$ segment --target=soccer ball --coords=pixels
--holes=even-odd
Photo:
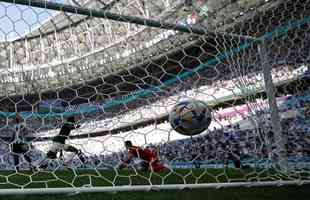
[[[208,128],[211,122],[211,112],[208,106],[205,102],[198,100],[186,100],[180,102],[173,107],[169,114],[169,121],[173,129],[179,133],[183,135],[189,136],[196,135],[201,133]]]

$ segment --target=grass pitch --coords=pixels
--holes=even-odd
[[[267,181],[303,179],[309,179],[308,175],[299,173],[287,175],[282,174],[274,170],[252,169],[243,170],[229,169],[179,169],[172,171],[160,173],[154,173],[131,170],[123,170],[119,171],[109,170],[84,170],[66,169],[68,170],[44,171],[36,172],[33,174],[29,172],[22,172],[18,173],[10,171],[0,172],[0,189],[15,188],[43,188],[47,187],[51,188],[64,187],[103,186],[142,185],[198,183],[233,182],[254,181]],[[74,200],[86,200],[90,199],[95,200],[99,199],[128,200],[144,199],[147,200],[169,199],[173,200],[202,199],[234,199],[247,200],[270,199],[293,200],[310,199],[310,185],[303,185],[301,186],[265,187],[255,188],[231,188],[209,189],[190,190],[182,191],[179,190],[175,191],[130,192],[108,193],[85,193],[76,195],[72,194],[68,194],[52,195],[48,194],[44,195],[12,195],[0,196],[0,199],[13,200],[21,199],[34,200],[44,199],[45,200],[63,200],[67,199]]]

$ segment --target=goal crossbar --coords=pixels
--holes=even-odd
[[[87,193],[118,192],[130,192],[134,191],[139,192],[176,190],[206,189],[232,188],[245,187],[266,187],[270,186],[277,187],[283,186],[302,185],[310,185],[310,180],[296,180],[294,181],[277,181],[255,182],[241,182],[219,183],[215,183],[193,184],[178,184],[156,185],[135,185],[117,186],[95,187],[79,187],[57,188],[37,188],[15,189],[0,189],[0,195],[22,195],[45,194],[72,194]]]
[[[162,21],[133,16],[123,15],[112,13],[106,10],[99,10],[87,8],[83,8],[79,6],[76,6],[53,2],[38,0],[0,0],[0,2],[3,2],[16,4],[34,7],[53,10],[58,11],[64,11],[62,12],[77,14],[92,17],[103,18],[116,21],[136,24],[150,27],[178,31],[186,33],[193,33],[201,35],[207,34],[210,35],[224,35],[229,37],[242,39],[247,40],[256,40],[253,37],[234,34],[221,33],[213,31],[207,30],[207,29],[197,25],[186,25],[170,23]]]

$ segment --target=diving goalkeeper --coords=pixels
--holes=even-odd
[[[127,167],[134,158],[137,158],[141,160],[141,166],[143,170],[150,170],[156,172],[158,172],[166,170],[167,168],[164,164],[159,161],[155,152],[151,150],[146,148],[142,148],[137,146],[133,146],[132,142],[130,141],[125,141],[125,146],[128,152],[127,157],[127,159],[122,162],[119,166],[118,168],[121,169]]]

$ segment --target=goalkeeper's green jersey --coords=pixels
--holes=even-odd
[[[65,122],[63,126],[62,126],[60,131],[58,135],[53,138],[53,142],[59,143],[61,144],[65,144],[66,138],[67,140],[72,130],[75,129],[75,125],[74,123],[66,122]]]

